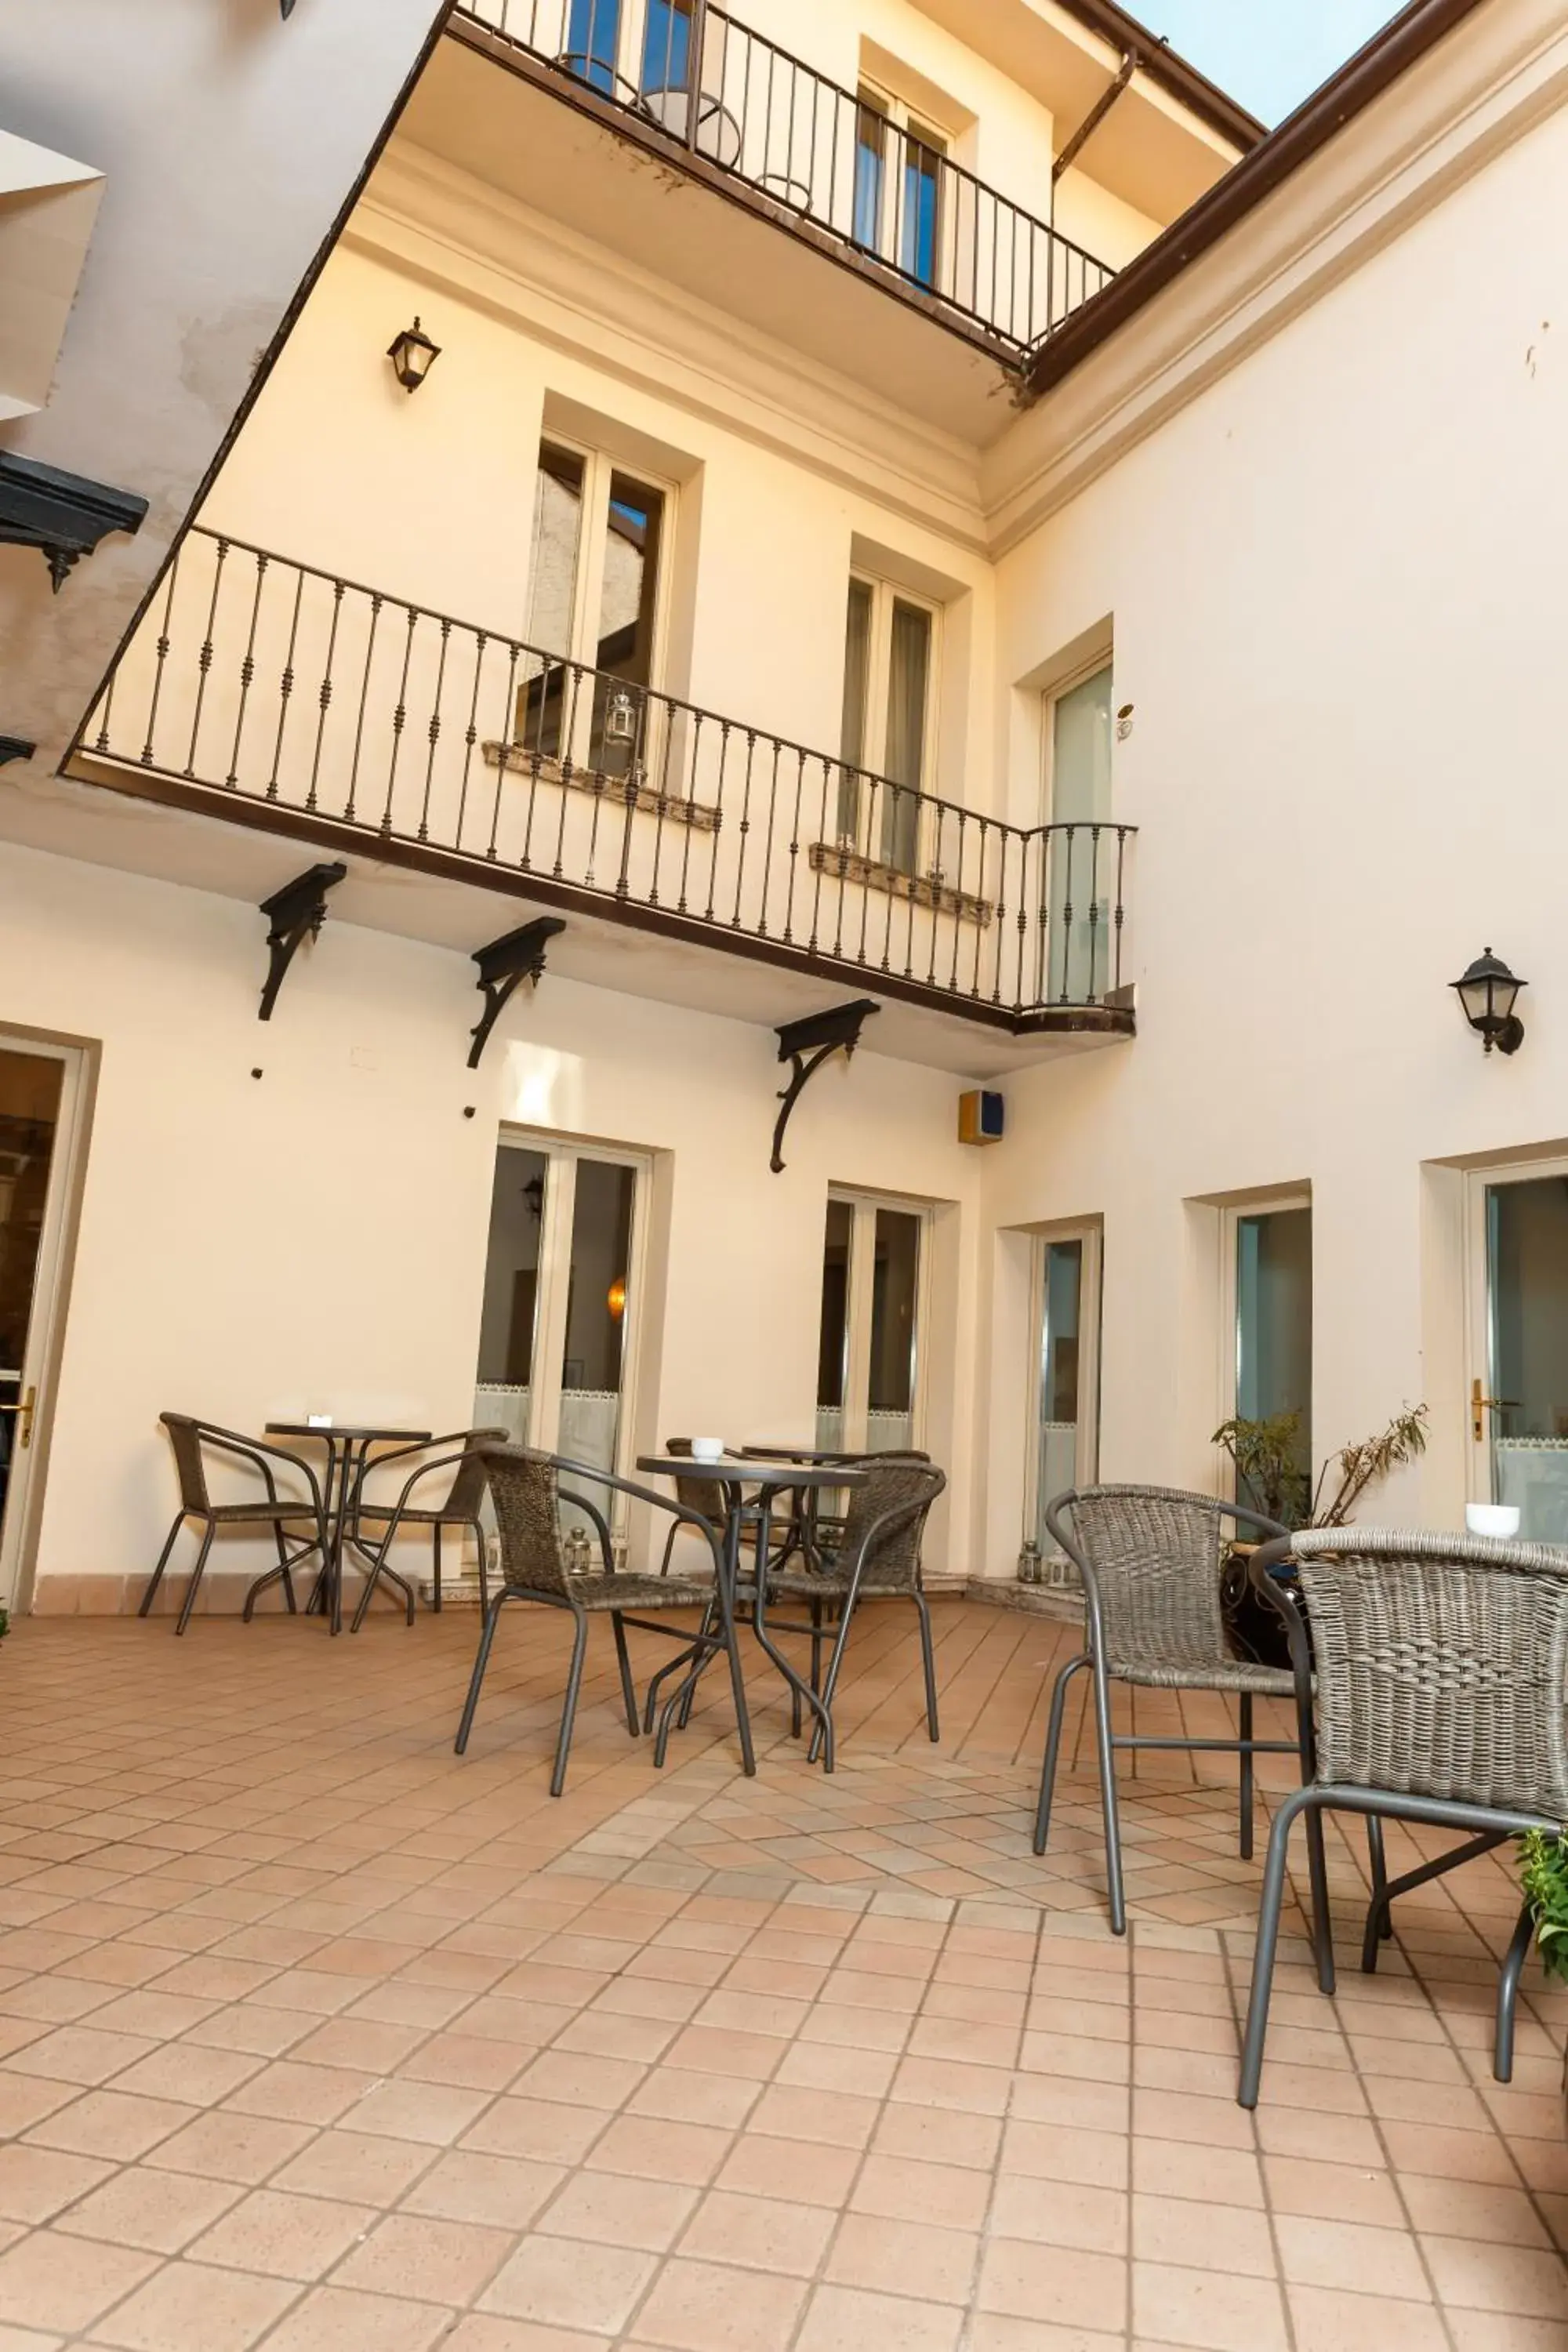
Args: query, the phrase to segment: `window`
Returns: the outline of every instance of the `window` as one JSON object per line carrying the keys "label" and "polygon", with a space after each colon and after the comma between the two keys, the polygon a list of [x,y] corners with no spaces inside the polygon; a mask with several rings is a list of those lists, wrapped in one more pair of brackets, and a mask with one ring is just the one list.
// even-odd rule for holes
{"label": "window", "polygon": [[816,1442],[825,1449],[879,1452],[906,1450],[920,1444],[919,1381],[930,1212],[920,1205],[887,1203],[854,1194],[834,1194],[828,1201],[824,1250]]}
{"label": "window", "polygon": [[1568,1541],[1568,1164],[1542,1162],[1468,1174],[1471,1306],[1468,1412],[1471,1448],[1470,1498],[1518,1507],[1523,1539],[1562,1546]]}
{"label": "window", "polygon": [[[1281,1415],[1298,1416],[1289,1491],[1282,1497],[1287,1519],[1304,1515],[1311,1484],[1312,1279],[1312,1223],[1310,1204],[1293,1202],[1228,1212],[1227,1277],[1232,1286],[1230,1323],[1234,1346],[1234,1413],[1246,1421],[1267,1421]],[[1237,1478],[1236,1500],[1273,1516],[1269,1500]]]}
{"label": "window", "polygon": [[1037,1237],[1035,1244],[1036,1358],[1033,1369],[1036,1405],[1030,1435],[1032,1454],[1026,1483],[1026,1526],[1045,1558],[1058,1551],[1045,1521],[1046,1507],[1071,1487],[1092,1484],[1098,1473],[1098,1439],[1100,1243],[1099,1228],[1087,1228]]}
{"label": "window", "polygon": [[[632,1154],[606,1155],[557,1143],[502,1140],[497,1152],[479,1356],[475,1426],[509,1426],[514,1439],[605,1470],[623,1469],[630,1402],[628,1340],[640,1291],[638,1259],[647,1167]],[[619,1516],[617,1497],[583,1484],[613,1524]]]}
{"label": "window", "polygon": [[645,93],[670,90],[685,90],[689,86],[690,30],[692,0],[647,0],[643,48],[642,87]]}
{"label": "window", "polygon": [[541,450],[536,482],[526,635],[525,679],[517,691],[516,739],[520,746],[552,758],[571,758],[598,772],[625,776],[641,763],[647,721],[646,690],[653,684],[668,493],[619,470],[607,457],[546,441]]}
{"label": "window", "polygon": [[581,79],[608,95],[615,95],[620,33],[621,0],[570,0],[565,52],[560,61]]}
{"label": "window", "polygon": [[920,285],[936,289],[941,262],[942,172],[947,145],[941,134],[919,121],[903,103],[865,82],[859,91],[855,163],[853,232],[857,244],[891,262]]}
{"label": "window", "polygon": [[926,789],[934,687],[936,616],[933,609],[885,583],[853,575],[848,589],[840,750],[846,772],[840,780],[837,824],[839,845],[854,847],[902,873],[919,872],[921,845],[921,794]]}
{"label": "window", "polygon": [[1047,697],[1044,734],[1046,751],[1045,806],[1047,823],[1062,829],[1049,837],[1043,994],[1047,1002],[1085,1003],[1096,1001],[1108,986],[1114,946],[1110,901],[1105,887],[1110,869],[1110,848],[1097,837],[1093,828],[1112,821],[1113,669],[1102,662],[1089,674]]}

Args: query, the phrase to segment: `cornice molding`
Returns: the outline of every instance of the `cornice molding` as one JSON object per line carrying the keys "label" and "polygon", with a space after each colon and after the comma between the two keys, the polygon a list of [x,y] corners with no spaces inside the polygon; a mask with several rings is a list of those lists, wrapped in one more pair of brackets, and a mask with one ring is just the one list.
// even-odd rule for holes
{"label": "cornice molding", "polygon": [[1106,344],[1045,395],[980,462],[990,552],[998,558],[1083,491],[1154,431],[1568,101],[1568,34],[1560,0],[1499,0],[1479,13],[1206,255],[1198,259]]}
{"label": "cornice molding", "polygon": [[389,150],[343,239],[345,246],[409,272],[599,369],[855,491],[984,557],[988,548],[979,504],[979,451],[912,419],[895,406],[616,256],[406,140]]}

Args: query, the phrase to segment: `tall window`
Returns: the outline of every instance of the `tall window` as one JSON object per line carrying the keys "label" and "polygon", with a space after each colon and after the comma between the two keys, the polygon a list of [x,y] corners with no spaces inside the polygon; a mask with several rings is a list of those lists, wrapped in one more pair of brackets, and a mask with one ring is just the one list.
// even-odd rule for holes
{"label": "tall window", "polygon": [[[639,1228],[646,1164],[629,1154],[609,1157],[551,1141],[506,1141],[497,1152],[478,1370],[475,1425],[507,1426],[517,1440],[608,1472],[624,1467],[628,1391],[627,1334],[637,1305]],[[618,1497],[585,1480],[590,1496],[613,1521],[619,1515]]]}
{"label": "tall window", "polygon": [[919,1443],[920,1380],[929,1211],[918,1205],[892,1204],[860,1196],[834,1194],[827,1204],[824,1246],[816,1433],[820,1446],[858,1451],[902,1451]]}
{"label": "tall window", "polygon": [[667,494],[616,467],[606,457],[547,441],[542,446],[536,480],[527,629],[526,677],[517,694],[516,738],[521,746],[553,758],[570,757],[605,773],[626,774],[640,762],[647,725],[646,689],[653,683]]}
{"label": "tall window", "polygon": [[[1293,1204],[1233,1213],[1230,1220],[1234,1299],[1235,1411],[1238,1418],[1256,1423],[1290,1415],[1297,1424],[1289,1453],[1291,1464],[1290,1490],[1284,1497],[1287,1517],[1300,1516],[1310,1496],[1312,1459],[1311,1407],[1312,1343],[1312,1222],[1310,1205]],[[1268,1509],[1268,1500],[1238,1478],[1237,1499],[1255,1509]]]}
{"label": "tall window", "polygon": [[861,84],[857,119],[853,226],[855,240],[925,287],[937,289],[941,267],[942,163],[947,145],[942,135],[918,121],[901,102],[869,85]]}
{"label": "tall window", "polygon": [[615,94],[620,33],[621,0],[569,0],[566,50],[562,61],[569,70],[606,94]]}
{"label": "tall window", "polygon": [[1112,810],[1113,671],[1109,662],[1047,699],[1045,735],[1047,754],[1046,817],[1058,831],[1048,836],[1047,889],[1047,921],[1042,944],[1044,994],[1047,1002],[1080,1003],[1095,1001],[1108,987],[1114,945],[1108,880],[1113,869],[1111,849],[1092,829],[1110,822]]}
{"label": "tall window", "polygon": [[689,41],[692,0],[647,0],[644,40],[642,86],[645,92],[687,89],[689,77]]}
{"label": "tall window", "polygon": [[882,583],[854,575],[848,586],[840,749],[844,768],[838,800],[838,839],[907,874],[920,870],[922,793],[926,790],[935,672],[935,614],[931,608]]}
{"label": "tall window", "polygon": [[1026,1525],[1045,1558],[1058,1550],[1044,1517],[1048,1505],[1069,1488],[1092,1484],[1097,1475],[1101,1242],[1098,1226],[1037,1238],[1035,1248],[1037,1355],[1034,1368],[1037,1398]]}

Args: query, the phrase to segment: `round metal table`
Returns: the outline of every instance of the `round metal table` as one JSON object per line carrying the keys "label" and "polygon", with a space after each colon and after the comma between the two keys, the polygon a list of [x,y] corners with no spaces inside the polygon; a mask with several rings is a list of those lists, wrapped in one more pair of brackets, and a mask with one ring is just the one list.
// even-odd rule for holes
{"label": "round metal table", "polygon": [[[754,1582],[752,1624],[761,1647],[791,1691],[797,1724],[801,1708],[808,1708],[826,1735],[829,1727],[826,1710],[809,1681],[797,1673],[767,1633],[764,1613],[773,1503],[780,1491],[850,1487],[863,1483],[865,1473],[837,1461],[835,1465],[770,1459],[744,1451],[710,1461],[686,1454],[639,1456],[637,1468],[656,1476],[708,1482],[719,1486],[724,1497],[724,1530],[721,1552],[726,1585],[724,1616],[734,1622],[743,1541],[748,1526],[754,1530]],[[670,1725],[688,1720],[696,1686],[715,1652],[710,1643],[699,1654],[682,1653],[656,1676],[648,1693],[650,1708],[664,1679],[684,1667],[684,1674],[662,1708],[656,1762],[662,1762]],[[751,1752],[749,1720],[742,1722],[742,1748]]]}
{"label": "round metal table", "polygon": [[[307,1615],[319,1603],[334,1636],[342,1631],[342,1591],[343,1550],[348,1536],[349,1505],[373,1449],[379,1444],[417,1445],[429,1443],[431,1431],[302,1422],[268,1422],[266,1433],[319,1442],[328,1449],[324,1492],[328,1529],[328,1556],[307,1608]],[[282,1570],[274,1569],[255,1580],[247,1593],[243,1614],[248,1621],[257,1597],[269,1584],[279,1580]],[[408,1586],[389,1569],[383,1572],[408,1596]]]}

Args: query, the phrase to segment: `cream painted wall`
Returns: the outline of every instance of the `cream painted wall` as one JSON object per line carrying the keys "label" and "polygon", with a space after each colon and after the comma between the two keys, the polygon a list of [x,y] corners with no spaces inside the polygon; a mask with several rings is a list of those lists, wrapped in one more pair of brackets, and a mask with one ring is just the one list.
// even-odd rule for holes
{"label": "cream painted wall", "polygon": [[[626,461],[673,478],[678,499],[670,574],[679,575],[665,632],[671,656],[658,681],[706,708],[837,755],[840,734],[846,598],[854,542],[867,543],[882,569],[947,603],[950,624],[938,720],[941,754],[931,788],[985,809],[997,791],[990,698],[978,688],[993,663],[993,572],[983,557],[832,479],[808,460],[763,448],[696,403],[680,401],[531,334],[522,287],[513,318],[427,288],[383,259],[348,248],[335,256],[203,512],[205,524],[477,625],[520,634],[525,623],[535,459],[547,399],[605,422],[599,441]],[[416,396],[399,389],[384,352],[416,310],[443,352]]]}
{"label": "cream painted wall", "polygon": [[37,1562],[47,1605],[62,1605],[58,1579],[135,1579],[150,1569],[174,1504],[172,1467],[156,1416],[171,1406],[245,1429],[315,1408],[443,1429],[466,1425],[472,1409],[495,1146],[504,1122],[636,1147],[658,1156],[638,1443],[709,1426],[741,1441],[810,1428],[815,1411],[823,1222],[830,1181],[942,1202],[927,1437],[952,1476],[952,1494],[929,1550],[932,1568],[967,1569],[973,1508],[978,1156],[956,1143],[956,1083],[866,1051],[819,1077],[795,1114],[782,1177],[767,1168],[780,1070],[768,1030],[548,978],[535,1000],[516,999],[476,1074],[463,1066],[475,996],[467,958],[333,920],[291,971],[268,1027],[255,1019],[264,929],[253,908],[228,899],[10,848],[0,852],[0,1016],[21,1028],[91,1045],[99,1071],[58,1391],[46,1405],[52,1445]]}
{"label": "cream painted wall", "polygon": [[[1553,697],[1568,613],[1567,342],[1560,193],[1568,176],[1568,117],[1559,112],[1194,402],[1000,565],[1001,704],[1027,792],[1031,698],[1014,688],[1108,613],[1115,616],[1117,702],[1135,705],[1132,736],[1117,749],[1117,814],[1140,825],[1136,888],[1140,1037],[1133,1050],[1045,1066],[1009,1086],[1010,1138],[986,1162],[986,1221],[997,1234],[1038,1220],[1104,1215],[1103,1472],[1208,1486],[1221,1397],[1215,1218],[1197,1200],[1285,1184],[1310,1185],[1315,1218],[1315,1424],[1321,1447],[1359,1437],[1420,1397],[1434,1409],[1433,1455],[1382,1507],[1452,1526],[1465,1500],[1465,1371],[1451,1185],[1429,1163],[1484,1159],[1561,1137],[1568,1060],[1568,955],[1560,879],[1568,846]],[[1529,978],[1526,1045],[1514,1061],[1482,1057],[1446,985],[1489,942]],[[1017,1547],[1019,1484],[994,1464],[986,1558],[997,1572]],[[992,1345],[992,1394],[1016,1390],[1022,1352],[1001,1316]]]}

